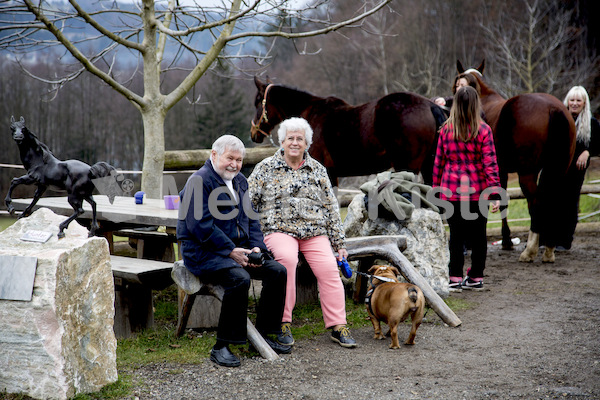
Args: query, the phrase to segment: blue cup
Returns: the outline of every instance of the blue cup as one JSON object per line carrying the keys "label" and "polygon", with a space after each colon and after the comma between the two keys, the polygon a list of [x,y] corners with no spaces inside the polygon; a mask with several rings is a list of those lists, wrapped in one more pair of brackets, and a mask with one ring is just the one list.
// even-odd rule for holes
{"label": "blue cup", "polygon": [[134,196],[135,200],[135,204],[143,204],[143,200],[145,193],[146,192],[141,191],[137,191]]}

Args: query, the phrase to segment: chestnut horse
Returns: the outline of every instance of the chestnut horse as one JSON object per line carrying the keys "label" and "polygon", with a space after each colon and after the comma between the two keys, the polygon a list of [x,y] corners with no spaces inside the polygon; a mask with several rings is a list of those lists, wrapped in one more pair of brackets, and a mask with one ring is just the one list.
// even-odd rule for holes
{"label": "chestnut horse", "polygon": [[[483,79],[485,59],[478,68],[465,70],[461,63],[457,60],[457,73],[470,73],[479,83],[481,90],[481,101],[486,120],[493,130],[502,187],[507,188],[508,173],[517,172],[520,186],[527,201],[531,222],[527,246],[518,260],[531,263],[537,255],[540,243],[547,246],[542,258],[542,262],[554,262],[554,251],[557,239],[553,235],[553,213],[560,212],[561,204],[560,193],[553,184],[557,178],[565,174],[573,157],[576,131],[574,121],[562,102],[553,96],[542,93],[530,93],[518,95],[507,100],[487,85]],[[502,218],[502,246],[506,249],[512,248],[507,220]]]}
{"label": "chestnut horse", "polygon": [[337,185],[338,177],[357,176],[381,172],[392,167],[397,171],[406,170],[416,173],[421,172],[425,182],[431,185],[433,162],[439,127],[445,120],[442,109],[426,98],[416,94],[406,92],[394,93],[377,100],[357,106],[353,106],[336,97],[318,97],[303,91],[284,86],[261,81],[255,77],[255,83],[258,90],[255,98],[256,114],[252,122],[251,137],[254,142],[262,143],[276,125],[289,117],[302,117],[308,121],[313,130],[313,142],[309,150],[311,156],[320,162],[326,167],[333,186]]}

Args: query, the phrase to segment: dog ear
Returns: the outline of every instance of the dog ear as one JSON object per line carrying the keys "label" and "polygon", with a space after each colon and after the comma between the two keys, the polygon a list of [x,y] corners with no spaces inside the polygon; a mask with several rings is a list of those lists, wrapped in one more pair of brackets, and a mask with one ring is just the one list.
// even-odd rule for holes
{"label": "dog ear", "polygon": [[394,274],[398,277],[400,274],[399,270],[395,267],[393,266],[391,266],[389,267]]}
{"label": "dog ear", "polygon": [[374,265],[367,271],[372,274],[374,272],[379,268],[379,265]]}

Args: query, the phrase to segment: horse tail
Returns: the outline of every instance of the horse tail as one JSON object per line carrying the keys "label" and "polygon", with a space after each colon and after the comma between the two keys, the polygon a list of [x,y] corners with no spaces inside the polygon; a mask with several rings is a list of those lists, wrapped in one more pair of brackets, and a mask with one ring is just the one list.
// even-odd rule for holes
{"label": "horse tail", "polygon": [[446,121],[447,117],[441,107],[432,102],[431,101],[430,108],[431,112],[435,122],[435,130],[434,139],[426,157],[424,161],[421,169],[421,173],[425,184],[432,185],[432,180],[433,168],[439,135],[440,128],[444,123]]}
{"label": "horse tail", "polygon": [[563,183],[568,169],[571,164],[575,147],[575,137],[576,133],[575,126],[566,109],[551,107],[549,114],[548,136],[543,151],[542,160],[542,168],[538,182],[537,197],[539,208],[539,212],[542,217],[539,222],[544,226],[539,226],[540,236],[540,244],[555,246],[561,233],[561,219],[563,212],[559,212],[559,203],[561,209],[578,206],[574,204],[564,204],[565,198],[560,192],[560,187],[564,187]]}
{"label": "horse tail", "polygon": [[110,175],[112,171],[117,171],[114,167],[104,161],[100,161],[91,166],[88,174],[91,179],[95,179],[105,177]]}
{"label": "horse tail", "polygon": [[436,123],[436,130],[438,133],[440,129],[443,124],[446,120],[447,116],[443,109],[435,103],[431,103],[430,107]]}
{"label": "horse tail", "polygon": [[549,123],[547,140],[544,149],[542,161],[542,172],[544,169],[558,175],[564,175],[571,164],[575,148],[575,136],[576,132],[574,122],[569,118],[567,109],[559,109],[552,107],[549,113]]}

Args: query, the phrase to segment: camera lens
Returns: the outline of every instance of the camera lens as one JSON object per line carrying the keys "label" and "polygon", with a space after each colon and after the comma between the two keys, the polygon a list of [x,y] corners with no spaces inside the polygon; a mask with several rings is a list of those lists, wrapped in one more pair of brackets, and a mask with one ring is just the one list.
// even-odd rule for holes
{"label": "camera lens", "polygon": [[262,265],[264,261],[264,257],[262,253],[257,252],[253,252],[248,255],[248,262],[249,264],[258,265]]}

